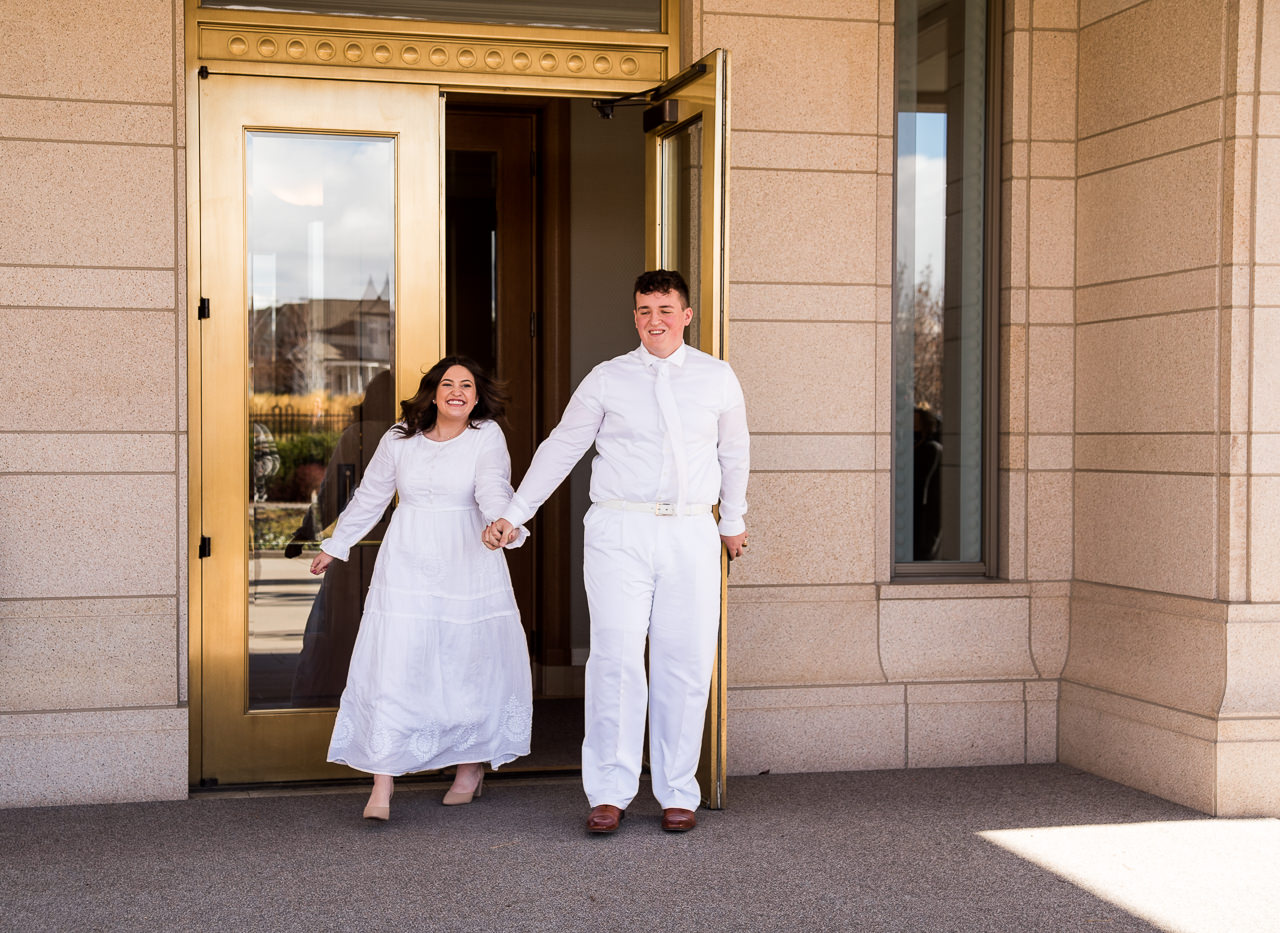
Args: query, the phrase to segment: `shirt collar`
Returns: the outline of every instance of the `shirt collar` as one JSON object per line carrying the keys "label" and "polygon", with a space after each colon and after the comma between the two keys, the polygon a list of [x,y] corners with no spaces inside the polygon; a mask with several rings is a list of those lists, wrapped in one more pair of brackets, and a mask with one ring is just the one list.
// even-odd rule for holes
{"label": "shirt collar", "polygon": [[665,358],[656,357],[652,354],[641,344],[637,349],[640,358],[647,368],[654,368],[658,362],[668,362],[676,366],[682,367],[687,356],[688,345],[682,342],[680,346],[670,355]]}

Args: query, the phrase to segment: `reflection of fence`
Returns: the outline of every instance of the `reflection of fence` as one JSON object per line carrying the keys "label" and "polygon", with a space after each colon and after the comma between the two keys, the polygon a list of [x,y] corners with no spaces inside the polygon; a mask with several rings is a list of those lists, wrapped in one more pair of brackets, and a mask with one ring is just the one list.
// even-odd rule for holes
{"label": "reflection of fence", "polygon": [[277,438],[293,435],[329,432],[340,432],[352,421],[348,412],[328,412],[316,413],[311,411],[295,409],[292,405],[274,405],[270,409],[251,412],[251,421],[262,424]]}

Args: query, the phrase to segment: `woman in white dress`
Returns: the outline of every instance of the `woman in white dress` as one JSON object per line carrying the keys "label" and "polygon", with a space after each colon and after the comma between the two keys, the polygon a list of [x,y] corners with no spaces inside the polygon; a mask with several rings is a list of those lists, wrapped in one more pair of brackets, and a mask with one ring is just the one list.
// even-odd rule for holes
{"label": "woman in white dress", "polygon": [[529,752],[532,705],[528,651],[504,555],[481,542],[486,525],[501,515],[511,497],[510,460],[503,432],[493,419],[502,416],[505,397],[474,362],[453,355],[438,362],[422,379],[416,396],[401,403],[401,419],[382,438],[334,532],[310,566],[312,573],[322,574],[334,559],[346,560],[350,549],[377,523],[395,494],[400,496],[377,557],[327,758],[374,775],[374,787],[363,816],[388,820],[394,776],[457,765],[456,777],[443,803],[464,804],[481,793],[485,761],[495,768]]}

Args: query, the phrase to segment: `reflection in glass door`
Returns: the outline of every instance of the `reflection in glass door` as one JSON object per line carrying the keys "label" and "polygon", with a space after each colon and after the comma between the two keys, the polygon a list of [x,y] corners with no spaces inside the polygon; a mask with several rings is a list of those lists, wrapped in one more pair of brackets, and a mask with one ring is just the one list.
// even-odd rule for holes
{"label": "reflection in glass door", "polygon": [[199,325],[197,429],[193,436],[193,522],[208,542],[204,558],[193,563],[192,778],[219,784],[332,777],[351,773],[324,759],[381,533],[380,527],[321,579],[310,576],[309,563],[358,483],[379,439],[393,421],[396,400],[414,393],[422,371],[441,354],[440,99],[435,87],[220,75],[200,81],[199,287],[211,313]]}
{"label": "reflection in glass door", "polygon": [[251,526],[248,607],[248,708],[335,707],[342,691],[383,525],[321,579],[308,573],[309,563],[358,484],[380,438],[393,422],[393,362],[395,291],[395,144],[393,138],[252,131],[246,133],[246,229],[248,281]]}

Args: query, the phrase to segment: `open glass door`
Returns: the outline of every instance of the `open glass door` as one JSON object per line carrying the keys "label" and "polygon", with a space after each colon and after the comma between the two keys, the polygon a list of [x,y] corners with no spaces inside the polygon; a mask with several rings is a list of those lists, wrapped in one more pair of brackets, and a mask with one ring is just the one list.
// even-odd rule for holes
{"label": "open glass door", "polygon": [[[650,97],[653,104],[646,112],[646,267],[680,270],[689,283],[694,314],[685,341],[710,354],[724,359],[726,346],[728,167],[728,51],[716,50],[664,84]],[[708,807],[724,807],[726,760],[726,607],[728,560],[722,556],[721,620],[718,651],[713,673],[699,777]]]}
{"label": "open glass door", "polygon": [[193,777],[210,784],[312,779],[354,773],[324,761],[382,525],[321,579],[308,574],[309,563],[354,489],[380,437],[396,418],[395,400],[413,395],[423,370],[441,355],[441,259],[442,99],[433,86],[215,75],[200,81],[200,402],[193,464],[202,555],[191,582],[199,613],[192,626]]}

